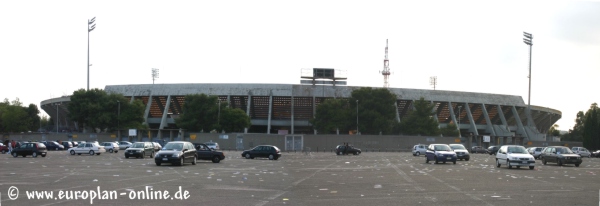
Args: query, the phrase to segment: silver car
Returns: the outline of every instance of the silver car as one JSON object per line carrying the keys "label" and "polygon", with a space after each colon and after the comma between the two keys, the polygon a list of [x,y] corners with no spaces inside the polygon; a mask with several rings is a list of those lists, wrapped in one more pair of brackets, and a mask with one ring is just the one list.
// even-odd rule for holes
{"label": "silver car", "polygon": [[121,150],[125,150],[131,146],[132,144],[131,142],[127,141],[122,141],[120,142],[119,143],[119,149]]}
{"label": "silver car", "polygon": [[590,158],[591,156],[591,152],[585,148],[583,147],[574,147],[570,149],[574,152],[573,153],[580,155],[580,157],[586,157]]}
{"label": "silver car", "polygon": [[118,144],[114,142],[104,142],[100,145],[103,146],[104,146],[106,151],[110,153],[118,153],[118,152],[120,148]]}

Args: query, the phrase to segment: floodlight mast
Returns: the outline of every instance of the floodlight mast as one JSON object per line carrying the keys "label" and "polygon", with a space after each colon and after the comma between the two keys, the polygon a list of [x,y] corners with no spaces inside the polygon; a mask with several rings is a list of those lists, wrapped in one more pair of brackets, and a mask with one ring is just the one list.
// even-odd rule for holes
{"label": "floodlight mast", "polygon": [[531,69],[532,49],[532,45],[533,45],[532,41],[533,37],[532,34],[525,32],[523,32],[523,34],[525,38],[523,38],[524,43],[530,47],[529,52],[529,76],[528,74],[529,84],[528,98],[527,117],[528,119],[527,124],[528,126],[532,126],[530,124],[531,120],[529,118],[531,112],[530,111],[530,106],[531,86]]}
{"label": "floodlight mast", "polygon": [[159,69],[155,68],[152,68],[152,75],[153,85],[155,80],[155,79],[159,78]]}
{"label": "floodlight mast", "polygon": [[93,17],[90,21],[90,19],[88,19],[88,27],[87,25],[88,33],[88,41],[87,58],[87,89],[89,92],[89,67],[91,66],[89,62],[89,33],[94,30],[96,25],[95,22],[95,18],[97,17]]}

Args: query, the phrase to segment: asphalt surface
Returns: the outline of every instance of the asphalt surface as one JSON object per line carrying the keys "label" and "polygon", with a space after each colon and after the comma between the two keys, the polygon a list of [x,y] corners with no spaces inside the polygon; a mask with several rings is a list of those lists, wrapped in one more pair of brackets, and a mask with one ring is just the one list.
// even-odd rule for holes
{"label": "asphalt surface", "polygon": [[[493,156],[485,154],[472,154],[471,161],[459,161],[455,164],[426,164],[423,156],[415,157],[410,153],[365,152],[360,155],[339,156],[332,153],[284,153],[281,159],[274,161],[263,159],[243,159],[240,152],[225,151],[226,159],[219,163],[199,160],[197,165],[172,166],[168,165],[156,166],[152,159],[125,159],[122,152],[97,155],[71,155],[64,151],[52,151],[45,157],[13,157],[9,155],[0,155],[0,205],[163,205],[292,205],[515,205],[598,205],[600,201],[600,158],[585,158],[579,168],[571,165],[561,166],[554,164],[543,165],[539,159],[535,168],[509,169],[505,166],[496,168]],[[40,199],[28,198],[27,191],[52,191],[54,196]],[[146,190],[153,194],[153,199],[135,199]],[[58,198],[61,191],[74,199]],[[180,186],[184,201],[176,199]],[[92,191],[101,194],[90,202]],[[164,196],[164,191],[169,191],[169,197]],[[18,188],[18,197],[14,200],[16,192]]]}

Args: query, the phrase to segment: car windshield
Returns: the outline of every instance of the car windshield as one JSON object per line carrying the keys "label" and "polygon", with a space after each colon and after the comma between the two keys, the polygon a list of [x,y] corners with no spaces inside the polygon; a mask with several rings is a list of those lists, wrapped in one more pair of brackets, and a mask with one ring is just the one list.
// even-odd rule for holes
{"label": "car windshield", "polygon": [[181,151],[183,148],[183,143],[167,143],[163,148],[162,150],[174,150]]}
{"label": "car windshield", "polygon": [[450,145],[450,147],[454,150],[460,149],[461,150],[466,150],[466,148],[462,145]]}
{"label": "car windshield", "polygon": [[573,154],[573,152],[568,148],[556,148],[557,155],[558,154]]}
{"label": "car windshield", "polygon": [[434,148],[437,151],[451,151],[450,147],[447,145],[435,145]]}
{"label": "car windshield", "polygon": [[129,148],[144,148],[144,143],[135,143]]}
{"label": "car windshield", "polygon": [[523,154],[528,154],[528,153],[524,147],[508,147],[507,150],[508,153]]}

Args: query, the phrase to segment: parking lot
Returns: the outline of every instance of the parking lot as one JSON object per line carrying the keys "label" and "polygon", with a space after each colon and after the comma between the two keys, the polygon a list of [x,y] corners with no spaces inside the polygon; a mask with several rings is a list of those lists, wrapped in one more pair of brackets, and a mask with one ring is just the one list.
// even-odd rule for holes
{"label": "parking lot", "polygon": [[[459,161],[455,164],[426,164],[424,156],[416,157],[410,153],[386,152],[364,152],[360,155],[347,155],[339,156],[332,153],[283,153],[281,158],[275,162],[265,159],[245,159],[240,156],[241,151],[225,151],[226,159],[216,164],[209,161],[198,161],[198,165],[173,166],[169,165],[155,166],[153,159],[125,159],[122,152],[97,155],[70,155],[65,151],[50,151],[46,157],[13,157],[9,155],[0,155],[0,200],[2,205],[105,205],[124,204],[165,205],[169,204],[228,205],[597,205],[600,201],[599,158],[585,158],[579,168],[572,165],[560,166],[553,164],[543,165],[539,159],[534,171],[527,168],[509,169],[505,166],[496,168],[494,157],[486,154],[472,154],[470,161]],[[53,191],[52,198],[28,198],[27,191]],[[70,196],[57,197],[60,191],[65,194],[75,194]],[[92,193],[100,194],[91,201]],[[16,192],[18,188],[18,197],[14,200]],[[116,198],[111,198],[111,194],[116,194]]]}

